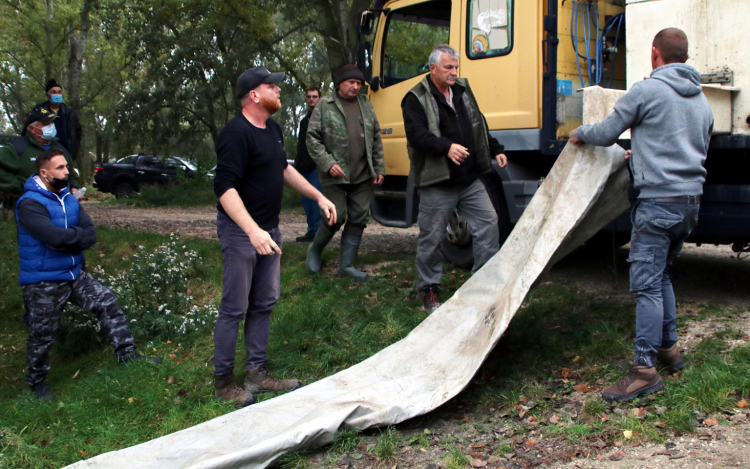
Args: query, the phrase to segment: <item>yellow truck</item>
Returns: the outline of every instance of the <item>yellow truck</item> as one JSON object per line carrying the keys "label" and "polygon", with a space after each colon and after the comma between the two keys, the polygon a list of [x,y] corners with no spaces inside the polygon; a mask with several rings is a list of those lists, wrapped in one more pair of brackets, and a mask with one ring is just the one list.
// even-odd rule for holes
{"label": "yellow truck", "polygon": [[[691,240],[695,242],[730,243],[740,250],[750,242],[750,181],[740,164],[750,149],[750,109],[737,103],[750,103],[750,99],[741,97],[737,83],[741,67],[748,68],[747,52],[733,43],[742,44],[740,24],[732,32],[718,24],[711,28],[704,25],[714,19],[733,24],[750,17],[750,3],[746,0],[609,0],[589,1],[553,0],[376,0],[372,8],[361,11],[359,64],[369,84],[367,92],[381,125],[387,175],[383,187],[376,187],[371,208],[374,219],[387,226],[408,227],[417,221],[418,195],[409,178],[409,161],[400,103],[407,92],[429,72],[428,56],[435,44],[448,43],[459,52],[459,76],[468,78],[492,134],[505,146],[510,165],[482,179],[498,213],[501,242],[507,236],[566,143],[568,132],[583,122],[582,89],[594,86],[623,90],[650,73],[650,41],[660,29],[671,26],[682,27],[691,39],[691,55],[706,84],[707,93],[722,95],[711,102],[715,115],[724,105],[723,126],[714,135],[707,165],[708,177],[699,224]],[[448,260],[460,266],[471,266],[471,235],[457,211],[446,228],[443,252]],[[625,214],[606,228],[613,233],[603,237],[620,245],[629,241],[630,222]],[[620,142],[623,147],[630,148],[626,134]],[[716,13],[732,6],[725,16]],[[717,49],[728,49],[723,56]],[[750,69],[742,78],[750,78]]]}

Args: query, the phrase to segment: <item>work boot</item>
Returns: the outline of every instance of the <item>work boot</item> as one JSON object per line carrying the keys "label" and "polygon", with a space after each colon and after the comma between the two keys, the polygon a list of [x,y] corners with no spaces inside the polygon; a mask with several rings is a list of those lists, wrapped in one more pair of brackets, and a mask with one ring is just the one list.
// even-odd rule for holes
{"label": "work boot", "polygon": [[663,388],[663,382],[655,367],[639,366],[631,363],[628,370],[628,375],[619,382],[616,386],[612,386],[604,389],[601,396],[606,400],[629,401],[641,395],[656,392]]}
{"label": "work boot", "polygon": [[43,381],[40,382],[30,386],[30,388],[33,394],[41,401],[46,402],[52,401],[56,400]]}
{"label": "work boot", "polygon": [[260,367],[247,371],[244,383],[245,390],[254,394],[262,392],[291,391],[300,388],[301,384],[299,380],[295,379],[280,380],[274,377],[269,374],[266,365],[261,365]]}
{"label": "work boot", "polygon": [[124,365],[129,363],[143,361],[143,360],[151,362],[157,364],[161,364],[163,361],[161,357],[148,357],[139,353],[135,351],[132,351],[117,355],[119,364]]}
{"label": "work boot", "polygon": [[358,252],[359,247],[364,229],[359,227],[351,227],[347,225],[344,229],[342,234],[340,248],[340,266],[338,270],[338,275],[347,275],[358,282],[363,282],[368,279],[368,275],[364,272],[360,271],[354,267]]}
{"label": "work boot", "polygon": [[439,297],[440,291],[438,286],[431,286],[423,289],[423,300],[424,308],[428,315],[431,314],[441,306],[440,298]]}
{"label": "work boot", "polygon": [[329,230],[327,226],[323,224],[321,224],[314,238],[307,251],[306,268],[310,274],[317,274],[321,269],[321,256],[324,249],[333,237],[335,233]]}
{"label": "work boot", "polygon": [[234,374],[224,376],[214,375],[215,395],[217,398],[221,398],[222,400],[231,402],[237,407],[241,408],[255,403],[255,399],[252,393],[246,391],[238,387],[235,382],[235,378]]}
{"label": "work boot", "polygon": [[670,368],[673,373],[675,373],[685,368],[685,364],[676,343],[672,347],[665,349],[657,348],[658,353],[657,358],[658,362],[663,365]]}

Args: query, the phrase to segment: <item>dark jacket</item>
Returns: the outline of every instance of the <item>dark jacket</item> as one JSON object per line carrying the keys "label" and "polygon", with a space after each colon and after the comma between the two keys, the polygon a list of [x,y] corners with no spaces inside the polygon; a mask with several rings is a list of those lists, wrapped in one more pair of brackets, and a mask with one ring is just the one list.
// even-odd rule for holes
{"label": "dark jacket", "polygon": [[[4,145],[0,146],[0,193],[13,194],[20,194],[24,189],[24,185],[28,178],[36,173],[35,159],[44,149],[38,141],[27,135],[10,140]],[[79,180],[72,160],[66,149],[62,147],[55,137],[50,144],[50,149],[62,149],[68,164],[70,188],[79,188]],[[19,149],[24,151],[19,154]]]}
{"label": "dark jacket", "polygon": [[301,120],[299,130],[297,148],[297,153],[294,165],[298,172],[309,172],[315,170],[316,166],[307,149],[306,139],[307,131],[312,110],[308,110],[308,111],[304,118]]}
{"label": "dark jacket", "polygon": [[[486,122],[473,95],[466,79],[459,78],[452,87],[454,110],[447,102],[444,96],[436,87],[428,75],[403,98],[402,107],[409,154],[416,188],[439,183],[462,185],[472,183],[480,174],[491,171],[491,158],[503,151],[504,147],[494,138],[489,135]],[[455,143],[460,144],[468,149],[470,156],[460,165],[456,165],[447,156],[450,146]]]}
{"label": "dark jacket", "polygon": [[58,281],[71,281],[76,279],[85,263],[83,250],[92,246],[96,240],[95,229],[90,219],[80,206],[77,200],[66,188],[57,193],[49,192],[37,176],[33,176],[26,181],[24,194],[19,200],[16,207],[16,218],[18,225],[18,243],[20,266],[19,285]]}
{"label": "dark jacket", "polygon": [[[82,130],[79,119],[75,110],[65,103],[61,103],[57,112],[59,116],[55,121],[55,124],[58,129],[58,135],[60,142],[68,151],[74,161],[77,159],[82,135]],[[52,110],[50,101],[45,101],[34,106],[35,108],[39,107],[43,107],[49,110]],[[28,125],[32,123],[27,120],[22,131],[22,135],[26,135]]]}

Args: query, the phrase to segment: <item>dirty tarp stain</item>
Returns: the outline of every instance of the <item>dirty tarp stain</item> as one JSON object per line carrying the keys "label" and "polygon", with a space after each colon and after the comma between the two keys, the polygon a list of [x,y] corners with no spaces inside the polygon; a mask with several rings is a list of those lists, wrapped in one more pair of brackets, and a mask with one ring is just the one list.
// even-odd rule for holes
{"label": "dirty tarp stain", "polygon": [[124,468],[195,469],[264,468],[291,451],[329,444],[340,427],[362,430],[369,427],[394,424],[431,411],[459,393],[468,383],[496,344],[534,283],[543,272],[586,240],[628,207],[627,193],[628,175],[624,162],[625,151],[616,145],[608,148],[567,145],[500,251],[444,304],[403,339],[357,365],[295,391],[225,415],[184,430],[132,447],[108,453],[68,466],[77,469],[113,469]]}

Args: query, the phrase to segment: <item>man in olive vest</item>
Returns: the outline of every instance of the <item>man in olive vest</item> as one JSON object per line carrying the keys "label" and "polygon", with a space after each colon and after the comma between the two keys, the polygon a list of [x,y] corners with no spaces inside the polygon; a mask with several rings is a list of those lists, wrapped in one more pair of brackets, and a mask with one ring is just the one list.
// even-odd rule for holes
{"label": "man in olive vest", "polygon": [[359,92],[364,80],[362,72],[354,65],[344,65],[338,75],[335,90],[332,95],[319,101],[311,115],[307,132],[307,150],[317,166],[323,195],[336,205],[337,223],[331,226],[321,224],[308,250],[306,265],[309,272],[314,274],[320,271],[322,251],[340,227],[346,222],[341,239],[339,275],[347,275],[358,281],[366,281],[367,274],[358,270],[354,266],[361,238],[369,217],[369,209],[373,185],[382,184],[385,174],[384,156],[379,124],[371,103]]}
{"label": "man in olive vest", "polygon": [[493,154],[500,167],[506,166],[507,159],[503,152],[504,147],[489,134],[486,122],[466,79],[457,77],[458,53],[448,45],[438,45],[429,56],[430,73],[403,98],[402,106],[408,149],[411,165],[410,171],[420,195],[418,223],[420,229],[416,260],[418,275],[418,287],[424,296],[424,308],[429,314],[440,306],[439,289],[442,271],[440,246],[449,217],[457,207],[470,226],[473,239],[474,273],[483,266],[499,249],[498,217],[479,175],[492,171],[491,160]]}

